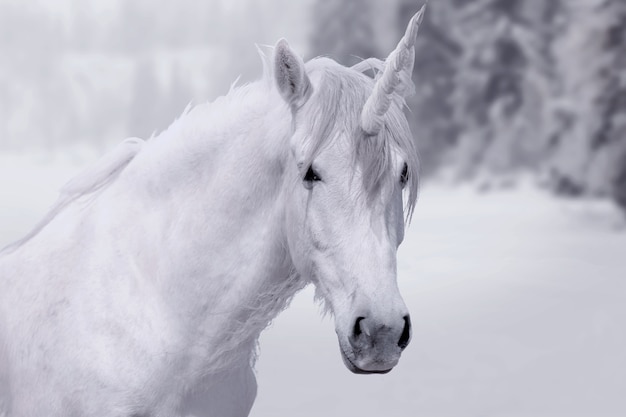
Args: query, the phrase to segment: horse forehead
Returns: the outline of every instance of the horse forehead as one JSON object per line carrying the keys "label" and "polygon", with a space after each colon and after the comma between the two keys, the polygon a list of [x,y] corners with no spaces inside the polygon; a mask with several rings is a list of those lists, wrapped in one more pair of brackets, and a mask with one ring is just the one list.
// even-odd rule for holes
{"label": "horse forehead", "polygon": [[373,90],[374,84],[374,80],[360,72],[354,70],[343,66],[328,58],[319,58],[309,62],[309,65],[307,73],[314,89],[314,97],[325,99],[339,99],[345,103],[351,101],[362,107]]}
{"label": "horse forehead", "polygon": [[359,141],[376,140],[385,140],[382,138],[368,138],[362,135],[358,132],[352,132],[344,131],[335,134],[334,138],[326,142],[311,162],[321,165],[325,168],[331,170],[335,169],[343,171],[361,173],[372,170],[377,170],[379,175],[383,176],[387,174],[392,175],[398,170],[404,162],[403,153],[394,143],[387,143],[383,150],[382,146],[366,150],[359,149],[360,145],[367,146]]}
{"label": "horse forehead", "polygon": [[[356,152],[355,146],[348,141],[337,141],[316,156],[313,162],[313,166],[319,169],[322,176],[328,175],[328,181],[336,185],[342,184],[337,190],[339,194],[352,200],[360,200],[368,205],[385,206],[391,201],[396,185],[395,177],[399,178],[401,169],[400,165],[403,161],[399,152],[393,149],[391,158],[387,159],[382,154],[373,159],[359,157]],[[373,188],[369,182],[373,181],[376,176],[378,181],[378,185]]]}

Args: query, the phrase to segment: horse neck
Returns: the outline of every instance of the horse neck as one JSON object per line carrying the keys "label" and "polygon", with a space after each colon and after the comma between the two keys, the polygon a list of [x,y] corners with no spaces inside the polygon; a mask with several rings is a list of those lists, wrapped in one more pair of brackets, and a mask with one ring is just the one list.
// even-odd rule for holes
{"label": "horse neck", "polygon": [[129,191],[140,204],[135,210],[146,213],[142,224],[133,225],[135,246],[129,250],[139,258],[132,261],[148,276],[154,277],[153,283],[186,328],[188,336],[206,352],[226,351],[235,346],[254,345],[260,332],[276,314],[282,310],[302,284],[292,273],[293,267],[287,250],[284,229],[284,193],[289,182],[286,166],[288,156],[291,113],[278,97],[252,90],[245,93],[246,101],[239,103],[223,103],[226,107],[216,115],[212,106],[197,108],[158,137],[141,152],[120,181],[131,187]]}

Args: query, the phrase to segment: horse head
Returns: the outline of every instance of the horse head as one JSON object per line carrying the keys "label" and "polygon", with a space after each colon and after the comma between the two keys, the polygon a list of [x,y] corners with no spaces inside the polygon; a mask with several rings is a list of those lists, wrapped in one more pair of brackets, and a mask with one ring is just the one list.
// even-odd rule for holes
{"label": "horse head", "polygon": [[[411,75],[413,66],[415,37],[423,14],[423,8],[412,19],[403,38],[385,61],[367,60],[352,68],[346,68],[327,58],[317,58],[305,64],[283,39],[275,47],[273,69],[276,87],[291,110],[293,119],[286,191],[286,236],[288,249],[298,274],[313,282],[318,296],[332,313],[344,363],[353,373],[386,373],[395,366],[411,338],[411,324],[407,308],[399,292],[396,276],[396,252],[404,236],[405,221],[410,219],[417,195],[417,154],[403,109],[405,95],[412,90]],[[362,71],[371,67],[379,71],[374,80],[367,76]]]}

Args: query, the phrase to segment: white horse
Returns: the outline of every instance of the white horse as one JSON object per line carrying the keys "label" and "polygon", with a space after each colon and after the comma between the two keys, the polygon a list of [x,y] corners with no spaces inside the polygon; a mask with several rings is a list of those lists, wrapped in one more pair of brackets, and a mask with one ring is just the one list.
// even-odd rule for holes
{"label": "white horse", "polygon": [[[273,63],[265,63],[264,77],[258,82],[232,89],[227,96],[187,111],[162,134],[146,142],[134,138],[124,142],[92,168],[66,185],[56,206],[28,236],[5,249],[0,259],[0,417],[134,416],[247,416],[257,392],[253,369],[259,334],[288,303],[294,294],[310,282],[334,316],[341,354],[348,369],[356,373],[386,373],[394,367],[411,336],[409,315],[396,284],[396,252],[415,203],[417,190],[417,156],[403,111],[404,95],[410,91],[415,39],[423,9],[411,21],[403,39],[385,62],[369,59],[350,69],[322,57],[304,64],[283,39],[275,45]],[[362,72],[373,67],[379,71],[374,81]]]}

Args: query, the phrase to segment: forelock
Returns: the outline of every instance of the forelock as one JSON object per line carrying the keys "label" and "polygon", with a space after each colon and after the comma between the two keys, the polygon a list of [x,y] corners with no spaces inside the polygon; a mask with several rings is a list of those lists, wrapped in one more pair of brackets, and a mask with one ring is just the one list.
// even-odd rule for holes
{"label": "forelock", "polygon": [[410,219],[417,199],[418,187],[418,156],[411,132],[403,112],[404,98],[399,95],[395,96],[391,107],[385,116],[384,125],[379,134],[372,136],[367,135],[360,127],[361,112],[373,88],[375,81],[362,73],[342,66],[327,58],[316,58],[307,63],[307,72],[314,81],[314,91],[309,103],[296,118],[301,123],[307,123],[305,165],[308,166],[323,149],[339,138],[348,138],[353,142],[349,148],[353,149],[354,162],[360,169],[364,183],[364,188],[369,198],[374,198],[388,181],[398,181],[397,174],[393,169],[393,152],[399,152],[401,157],[407,164],[409,177],[406,189],[408,194],[405,209],[406,217]]}

